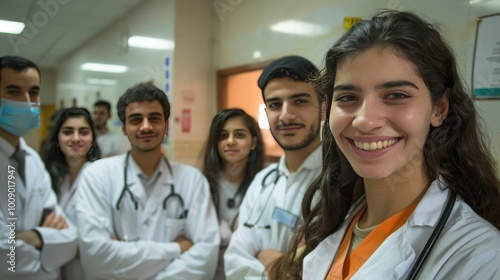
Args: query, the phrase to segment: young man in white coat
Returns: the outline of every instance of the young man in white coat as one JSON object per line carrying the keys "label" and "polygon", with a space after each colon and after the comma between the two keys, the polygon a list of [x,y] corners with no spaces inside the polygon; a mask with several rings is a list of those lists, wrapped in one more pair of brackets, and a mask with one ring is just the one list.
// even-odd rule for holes
{"label": "young man in white coat", "polygon": [[201,172],[193,167],[170,162],[162,155],[161,144],[168,130],[170,107],[166,94],[151,84],[141,83],[128,89],[120,98],[117,104],[117,111],[122,124],[122,129],[131,143],[131,151],[124,154],[102,159],[93,163],[83,171],[77,193],[80,203],[77,207],[77,222],[80,234],[80,255],[84,268],[90,279],[211,279],[214,275],[217,263],[220,239],[216,212],[211,200],[208,182]]}
{"label": "young man in white coat", "polygon": [[37,152],[26,144],[22,136],[39,125],[40,105],[40,72],[37,66],[32,62],[23,58],[14,56],[0,57],[0,181],[2,185],[0,192],[0,279],[59,279],[59,268],[64,264],[75,257],[77,250],[77,233],[75,227],[65,220],[61,210],[57,204],[57,198],[51,187],[50,177],[46,170],[44,165]]}
{"label": "young man in white coat", "polygon": [[226,277],[230,279],[262,279],[266,268],[287,249],[294,230],[301,221],[301,206],[304,193],[311,183],[319,174],[322,168],[320,130],[324,104],[319,96],[308,80],[318,73],[317,68],[307,59],[296,56],[286,56],[271,63],[263,72],[258,81],[266,106],[266,113],[272,135],[284,151],[278,164],[272,164],[257,174],[250,186],[240,208],[239,225],[232,238],[224,257]]}

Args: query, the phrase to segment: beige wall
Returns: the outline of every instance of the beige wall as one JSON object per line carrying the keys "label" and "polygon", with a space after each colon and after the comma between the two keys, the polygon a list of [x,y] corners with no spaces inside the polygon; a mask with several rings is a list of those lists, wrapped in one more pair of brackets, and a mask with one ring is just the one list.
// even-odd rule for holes
{"label": "beige wall", "polygon": [[[172,115],[170,119],[171,131],[170,139],[173,140],[172,151],[172,156],[178,161],[197,166],[198,159],[203,145],[208,134],[207,120],[211,119],[215,112],[216,105],[215,90],[215,75],[213,67],[213,12],[211,2],[202,0],[177,0],[175,14],[175,36],[176,48],[174,53],[173,82],[173,106]],[[189,132],[183,132],[181,128],[182,110],[188,109],[191,113],[191,128]]]}

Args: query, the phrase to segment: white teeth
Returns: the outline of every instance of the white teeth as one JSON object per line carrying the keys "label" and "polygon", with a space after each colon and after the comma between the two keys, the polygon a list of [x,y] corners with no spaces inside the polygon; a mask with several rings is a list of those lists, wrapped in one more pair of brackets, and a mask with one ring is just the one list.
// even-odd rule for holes
{"label": "white teeth", "polygon": [[360,142],[354,141],[354,144],[360,149],[364,150],[371,151],[384,148],[391,146],[397,142],[397,140],[393,139],[391,140],[387,140],[375,142],[368,143],[366,142]]}

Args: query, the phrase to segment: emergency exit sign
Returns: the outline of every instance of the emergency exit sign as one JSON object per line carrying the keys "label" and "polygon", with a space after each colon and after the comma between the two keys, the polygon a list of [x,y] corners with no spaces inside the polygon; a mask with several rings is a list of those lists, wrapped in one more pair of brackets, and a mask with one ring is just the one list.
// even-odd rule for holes
{"label": "emergency exit sign", "polygon": [[345,17],[344,20],[344,29],[347,30],[353,26],[356,23],[362,20],[362,18],[360,17]]}

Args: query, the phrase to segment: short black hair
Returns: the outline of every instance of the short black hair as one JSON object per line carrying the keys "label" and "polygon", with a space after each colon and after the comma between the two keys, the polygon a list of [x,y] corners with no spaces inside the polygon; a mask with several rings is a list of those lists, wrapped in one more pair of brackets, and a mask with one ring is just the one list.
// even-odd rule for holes
{"label": "short black hair", "polygon": [[140,83],[126,90],[126,91],[119,99],[116,106],[119,118],[122,123],[126,123],[126,116],[125,111],[127,106],[133,102],[154,101],[159,101],[162,107],[164,112],[164,116],[165,120],[168,120],[170,113],[170,105],[166,94],[160,89],[153,85],[149,83]]}
{"label": "short black hair", "polygon": [[111,114],[111,103],[105,100],[99,100],[95,102],[93,106],[95,108],[97,106],[99,106],[106,107],[107,111]]}
{"label": "short black hair", "polygon": [[[40,70],[36,64],[29,60],[25,58],[17,56],[2,56],[4,57],[0,57],[0,71],[4,68],[11,68],[15,70],[16,71],[20,71],[24,70],[28,68],[32,68],[36,69],[39,75],[41,81],[41,74]],[[1,79],[1,74],[0,76],[0,81]]]}

